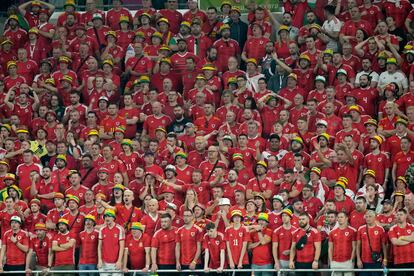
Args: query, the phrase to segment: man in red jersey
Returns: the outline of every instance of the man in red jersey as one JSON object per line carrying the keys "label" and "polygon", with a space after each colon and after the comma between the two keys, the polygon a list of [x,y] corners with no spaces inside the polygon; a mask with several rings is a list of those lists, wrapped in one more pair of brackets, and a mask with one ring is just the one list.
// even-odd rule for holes
{"label": "man in red jersey", "polygon": [[[236,209],[231,212],[231,218],[232,224],[226,228],[225,232],[225,236],[227,252],[229,264],[230,269],[246,269],[250,268],[247,252],[247,245],[250,240],[250,236],[245,227],[241,224],[243,219],[243,214],[241,210]],[[250,273],[246,273],[238,272],[237,275],[250,275]]]}
{"label": "man in red jersey", "polygon": [[171,119],[162,112],[163,107],[162,106],[160,102],[156,101],[151,104],[152,110],[152,115],[150,115],[145,119],[143,128],[142,135],[149,135],[151,139],[152,138],[155,138],[155,132],[157,128],[162,128],[166,129],[169,124],[171,123]]}
{"label": "man in red jersey", "polygon": [[266,172],[267,174],[268,167],[266,162],[264,161],[258,161],[255,166],[254,169],[255,177],[249,180],[247,184],[246,191],[246,198],[249,199],[253,198],[254,193],[262,193],[263,196],[267,199],[271,198],[273,194],[273,181],[269,178],[268,178]]}
{"label": "man in red jersey", "polygon": [[[394,256],[393,262],[396,268],[410,268],[414,267],[414,235],[413,237],[414,226],[408,223],[407,222],[408,213],[406,209],[399,209],[396,214],[396,218],[397,224],[391,227],[388,233],[388,236],[391,242]],[[398,272],[398,276],[399,275],[407,276],[411,274],[410,272]]]}
{"label": "man in red jersey", "polygon": [[411,163],[414,161],[414,151],[411,150],[411,146],[412,142],[410,138],[407,136],[403,136],[400,141],[401,145],[401,151],[396,154],[395,155],[393,160],[392,173],[392,177],[394,184],[395,182],[399,176],[404,176],[406,171]]}
{"label": "man in red jersey", "polygon": [[[139,222],[133,222],[131,226],[131,234],[126,237],[125,246],[123,266],[123,271],[128,273],[128,268],[136,270],[137,269],[141,270],[141,268],[143,272],[148,272],[150,267],[150,250],[151,238],[148,234],[144,233],[144,229],[143,225]],[[127,266],[129,262],[129,266]]]}
{"label": "man in red jersey", "polygon": [[[348,215],[344,212],[339,212],[337,216],[338,220],[338,227],[334,228],[329,234],[329,241],[328,254],[329,258],[330,268],[335,269],[354,269],[354,261],[356,249],[356,230],[348,225]],[[346,273],[335,273],[334,275],[352,276],[353,274],[351,271]]]}
{"label": "man in red jersey", "polygon": [[77,171],[71,171],[68,176],[70,187],[65,191],[65,195],[71,195],[75,196],[80,199],[79,204],[83,205],[85,202],[84,198],[85,194],[88,189],[88,188],[82,185],[81,184],[81,180],[82,181],[80,173]]}
{"label": "man in red jersey", "polygon": [[206,231],[203,240],[203,247],[205,256],[204,259],[204,270],[207,274],[211,269],[215,269],[219,274],[224,268],[226,263],[226,259],[225,254],[226,246],[223,234],[217,231],[216,225],[210,221],[205,227]]}
{"label": "man in red jersey", "polygon": [[55,208],[49,210],[47,214],[46,223],[46,227],[49,229],[53,230],[57,229],[57,225],[58,221],[63,215],[67,210],[65,205],[64,196],[62,193],[57,193],[55,192],[53,196],[53,200]]}
{"label": "man in red jersey", "polygon": [[376,182],[386,188],[387,183],[390,169],[390,160],[386,153],[385,153],[380,150],[380,146],[384,139],[380,136],[376,135],[372,137],[371,136],[370,140],[370,146],[371,152],[365,155],[363,165],[364,170],[372,170],[376,172],[375,179],[376,177]]}
{"label": "man in red jersey", "polygon": [[[110,276],[122,276],[121,270],[122,266],[123,256],[125,244],[125,233],[123,227],[115,223],[116,216],[115,211],[111,209],[107,209],[104,213],[105,225],[101,228],[99,232],[98,253],[98,262],[97,267],[102,271],[101,275]],[[119,273],[105,273],[105,271],[119,271]]]}
{"label": "man in red jersey", "polygon": [[42,177],[33,177],[31,186],[30,191],[31,196],[39,198],[41,202],[41,210],[49,210],[54,207],[53,198],[55,193],[59,191],[59,183],[52,181],[51,177],[52,171],[50,167],[43,167],[42,172]]}
{"label": "man in red jersey", "polygon": [[[68,211],[67,212],[63,214],[62,218],[68,221],[68,230],[69,230],[71,234],[73,234],[75,238],[77,243],[76,250],[80,249],[79,248],[79,234],[83,229],[84,216],[79,210],[79,204],[80,200],[77,196],[71,195],[70,194],[66,196],[66,203],[68,207]],[[78,262],[78,256],[77,254],[75,261]]]}
{"label": "man in red jersey", "polygon": [[272,251],[275,265],[274,266],[275,269],[278,270],[282,268],[287,270],[289,267],[289,259],[290,251],[292,240],[292,235],[296,230],[297,228],[291,225],[291,221],[293,214],[292,210],[288,208],[282,210],[282,219],[283,225],[275,229],[272,235]]}
{"label": "man in red jersey", "polygon": [[237,57],[240,53],[240,47],[237,41],[231,38],[230,37],[231,33],[230,30],[230,26],[226,24],[225,24],[220,27],[220,31],[221,37],[219,40],[215,41],[213,45],[217,50],[217,59],[219,63],[220,68],[218,68],[220,72],[224,72],[227,71],[228,67],[228,61],[230,57]]}
{"label": "man in red jersey", "polygon": [[352,211],[349,216],[349,225],[356,229],[360,229],[358,228],[366,223],[364,218],[367,210],[367,201],[365,197],[363,196],[358,196],[355,200],[355,210]]}
{"label": "man in red jersey", "polygon": [[114,103],[110,103],[108,107],[108,116],[101,121],[99,129],[100,133],[100,137],[105,141],[109,141],[109,140],[114,138],[114,136],[115,128],[120,127],[121,127],[126,130],[126,119],[118,114],[119,108],[118,110],[118,105]]}
{"label": "man in red jersey", "polygon": [[38,163],[34,163],[34,153],[29,149],[23,151],[23,163],[17,166],[16,171],[16,176],[19,177],[19,186],[23,191],[23,195],[25,199],[29,199],[31,198],[30,194],[31,180],[30,175],[32,171],[36,171],[40,174],[41,167]]}
{"label": "man in red jersey", "polygon": [[[53,269],[51,270],[75,270],[75,255],[76,241],[75,234],[69,231],[69,220],[62,218],[60,218],[57,224],[58,229],[58,233],[53,236],[52,242],[52,246],[51,250],[53,257],[49,258],[48,267]],[[63,275],[69,276],[75,274],[65,273]]]}
{"label": "man in red jersey", "polygon": [[27,40],[27,33],[24,29],[19,26],[19,17],[14,14],[9,16],[8,21],[8,29],[4,31],[4,36],[11,40],[13,44],[16,49],[22,48],[25,44]]}
{"label": "man in red jersey", "polygon": [[[296,230],[293,234],[292,245],[290,251],[289,267],[292,269],[317,269],[319,265],[319,261],[321,250],[321,238],[320,233],[317,229],[310,226],[309,221],[310,219],[308,214],[304,213],[299,215],[299,224],[300,228]],[[313,275],[313,273],[300,273],[300,275]]]}
{"label": "man in red jersey", "polygon": [[[43,270],[48,268],[48,261],[49,251],[51,247],[51,241],[52,235],[47,233],[47,229],[45,223],[37,223],[34,228],[34,230],[36,235],[30,238],[30,246],[29,251],[26,258],[26,273],[31,273],[32,270]],[[34,253],[36,257],[36,261],[33,267],[31,267],[33,255]]]}
{"label": "man in red jersey", "polygon": [[106,21],[107,21],[107,25],[114,31],[119,30],[120,26],[119,25],[120,17],[122,16],[126,16],[129,18],[129,22],[132,22],[132,16],[129,10],[129,9],[122,7],[123,0],[114,0],[113,3],[113,8],[108,11]]}
{"label": "man in red jersey", "polygon": [[151,245],[151,272],[155,273],[157,270],[168,269],[176,269],[176,259],[175,255],[176,241],[176,228],[172,226],[172,218],[170,214],[166,213],[160,216],[160,223],[161,229],[155,232],[152,238]]}
{"label": "man in red jersey", "polygon": [[[358,230],[357,235],[357,251],[356,249],[357,264],[358,268],[375,269],[380,269],[382,265],[386,266],[388,263],[387,259],[388,253],[386,234],[383,228],[377,224],[376,219],[376,213],[370,209],[365,215],[366,225],[361,226]],[[382,272],[370,272],[368,273],[361,273],[361,275],[366,276],[378,276],[382,275]],[[382,253],[382,262],[380,257]],[[374,251],[377,254],[373,255]]]}
{"label": "man in red jersey", "polygon": [[[12,271],[14,270],[21,271],[25,270],[26,254],[29,250],[29,236],[27,232],[21,229],[22,221],[19,216],[12,216],[10,220],[10,225],[11,229],[5,232],[2,236],[2,245],[0,253],[0,272],[7,271]],[[3,259],[6,259],[6,261],[3,265]]]}
{"label": "man in red jersey", "polygon": [[[250,235],[251,240],[249,243],[248,247],[252,252],[252,269],[273,269],[272,261],[273,263],[272,250],[272,230],[268,226],[269,222],[269,218],[267,213],[259,213],[257,217],[257,225],[252,226],[252,231]],[[271,272],[255,272],[255,275],[260,276],[270,276],[274,274]]]}
{"label": "man in red jersey", "polygon": [[94,228],[96,224],[96,220],[95,216],[89,214],[84,217],[84,223],[85,227],[83,231],[79,233],[80,239],[80,245],[79,243],[80,249],[79,270],[96,270],[97,268],[96,264],[98,260],[97,251],[99,232]]}
{"label": "man in red jersey", "polygon": [[181,269],[185,270],[189,269],[192,270],[196,269],[200,264],[201,248],[202,232],[201,228],[194,224],[194,216],[193,211],[189,210],[185,210],[183,214],[184,225],[177,230],[176,235],[176,245],[175,249],[176,267],[179,272]]}

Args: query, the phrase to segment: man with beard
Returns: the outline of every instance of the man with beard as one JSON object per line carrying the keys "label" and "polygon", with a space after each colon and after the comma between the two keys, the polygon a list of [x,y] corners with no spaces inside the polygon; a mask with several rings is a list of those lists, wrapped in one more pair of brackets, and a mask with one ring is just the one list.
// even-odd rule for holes
{"label": "man with beard", "polygon": [[370,116],[373,117],[377,114],[376,105],[372,103],[376,103],[379,97],[379,93],[377,89],[370,86],[370,76],[364,74],[359,77],[359,88],[354,88],[351,93],[354,95],[357,100],[357,104],[362,107],[365,112],[365,114]]}
{"label": "man with beard", "polygon": [[174,119],[167,127],[167,132],[173,132],[180,136],[184,135],[185,131],[185,128],[186,124],[191,122],[188,118],[184,116],[184,109],[182,106],[178,105],[174,107],[173,111],[174,115]]}
{"label": "man with beard", "polygon": [[53,200],[55,192],[59,192],[59,183],[52,181],[51,177],[52,171],[50,167],[43,167],[42,172],[42,177],[33,177],[32,184],[30,188],[30,192],[31,196],[40,199],[41,205],[41,210],[51,210],[54,206]]}
{"label": "man with beard", "polygon": [[166,213],[160,217],[160,222],[161,228],[153,235],[151,243],[151,272],[155,273],[157,270],[168,269],[176,269],[176,258],[175,254],[176,242],[176,228],[171,226],[172,219],[170,214]]}
{"label": "man with beard", "polygon": [[[412,234],[414,229],[414,226],[408,223],[407,222],[408,212],[404,209],[399,209],[396,214],[397,224],[391,227],[390,231],[388,232],[388,236],[391,241],[393,247],[394,259],[394,264],[396,268],[408,268],[413,267],[414,260],[414,256],[413,252],[414,248],[414,239]],[[401,273],[400,271],[399,275],[409,275],[409,273]]]}
{"label": "man with beard", "polygon": [[325,161],[329,159],[335,155],[335,151],[329,148],[329,140],[330,136],[326,133],[323,133],[317,137],[317,141],[314,145],[315,150],[311,155],[309,166],[312,167],[324,168],[328,168],[332,165]]}
{"label": "man with beard", "polygon": [[171,56],[171,60],[173,68],[174,71],[181,77],[183,76],[184,72],[186,69],[186,59],[191,57],[192,58],[196,61],[196,65],[200,59],[200,58],[191,52],[188,51],[187,45],[187,41],[183,39],[178,39],[177,43],[178,51],[179,52],[177,52]]}
{"label": "man with beard", "polygon": [[[376,215],[377,220],[379,225],[382,226],[387,232],[395,223],[395,215],[393,207],[393,203],[390,199],[386,199],[382,201],[383,208],[381,213]],[[369,213],[369,211],[366,212]]]}
{"label": "man with beard", "polygon": [[[48,259],[49,251],[51,247],[52,239],[51,241],[52,235],[47,235],[47,229],[45,223],[37,223],[34,228],[35,236],[32,236],[30,240],[30,246],[29,251],[26,258],[26,273],[31,273],[32,269],[35,270],[42,270],[47,269],[48,265]],[[33,257],[34,253],[36,257],[35,267],[31,267],[31,261]]]}
{"label": "man with beard", "polygon": [[381,137],[376,135],[369,139],[371,152],[365,155],[363,162],[363,166],[364,170],[372,170],[376,172],[376,182],[383,186],[385,189],[387,184],[391,165],[390,160],[386,153],[381,151],[380,147],[383,141]]}
{"label": "man with beard", "polygon": [[220,31],[221,37],[220,39],[214,42],[213,47],[217,49],[217,57],[218,63],[217,61],[219,72],[223,72],[227,71],[228,67],[228,61],[230,57],[236,57],[240,55],[240,47],[238,42],[230,37],[231,33],[230,29],[232,28],[229,25],[225,24],[220,27]]}
{"label": "man with beard", "polygon": [[[317,269],[321,251],[321,238],[320,233],[317,229],[310,226],[309,221],[309,215],[303,212],[299,217],[299,227],[293,234],[292,245],[290,250],[289,269]],[[300,275],[315,275],[311,271],[306,273],[300,273]]]}
{"label": "man with beard", "polygon": [[362,57],[361,62],[362,70],[358,73],[357,74],[355,80],[355,87],[359,87],[360,85],[360,77],[366,74],[369,78],[369,86],[373,88],[376,88],[379,80],[379,74],[376,72],[372,70],[372,64],[371,60],[367,57]]}
{"label": "man with beard", "polygon": [[[69,230],[69,220],[62,218],[60,218],[57,224],[58,229],[58,233],[53,236],[52,242],[52,246],[51,250],[54,257],[49,258],[48,267],[49,269],[54,263],[52,270],[75,270],[75,254],[76,242],[75,233],[71,233]],[[74,275],[69,273],[64,273],[65,276],[69,276]]]}
{"label": "man with beard", "polygon": [[285,168],[286,169],[293,169],[295,165],[294,158],[295,160],[295,156],[299,155],[303,157],[304,159],[304,165],[306,166],[308,165],[311,158],[311,156],[305,151],[305,147],[304,142],[301,137],[295,137],[291,140],[290,144],[291,150],[286,153],[280,161],[281,167]]}
{"label": "man with beard", "polygon": [[198,20],[193,20],[191,26],[191,32],[192,36],[187,40],[187,45],[189,52],[190,52],[203,59],[206,55],[207,49],[212,46],[212,42],[210,38],[202,33],[201,30],[201,22]]}
{"label": "man with beard", "polygon": [[248,199],[252,199],[253,197],[253,193],[256,192],[260,193],[267,199],[271,198],[273,195],[273,185],[274,187],[273,181],[269,178],[268,178],[266,174],[268,169],[267,163],[264,161],[258,161],[255,166],[254,170],[255,176],[255,178],[250,179],[248,183],[247,182],[246,193],[246,198]]}
{"label": "man with beard", "polygon": [[176,261],[176,266],[177,270],[185,269],[195,269],[200,263],[201,250],[202,230],[198,226],[194,225],[194,216],[193,211],[189,210],[185,210],[183,214],[184,221],[184,225],[177,230],[176,237],[175,255]]}
{"label": "man with beard", "polygon": [[18,49],[23,48],[27,40],[27,32],[19,26],[19,19],[17,15],[10,15],[8,19],[8,24],[9,28],[8,29],[4,31],[4,37],[7,37],[13,44],[13,48]]}
{"label": "man with beard", "polygon": [[216,49],[216,48],[212,46],[206,49],[206,56],[198,62],[197,66],[198,68],[202,68],[205,66],[213,65],[217,70],[217,73],[221,73],[223,72],[219,66],[218,53],[218,49]]}

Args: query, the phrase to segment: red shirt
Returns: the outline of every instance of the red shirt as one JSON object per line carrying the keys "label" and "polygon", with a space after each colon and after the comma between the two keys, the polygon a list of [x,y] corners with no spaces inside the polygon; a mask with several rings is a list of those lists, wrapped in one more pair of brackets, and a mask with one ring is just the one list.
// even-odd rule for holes
{"label": "red shirt", "polygon": [[27,232],[23,230],[19,230],[17,233],[13,233],[12,230],[7,230],[9,231],[5,232],[2,238],[2,244],[7,246],[6,255],[6,264],[9,265],[24,265],[26,262],[26,253],[19,249],[16,244],[13,243],[10,239],[13,235],[17,239],[19,243],[25,246],[29,246],[29,236]]}
{"label": "red shirt", "polygon": [[146,254],[145,250],[146,248],[150,248],[151,242],[151,237],[144,233],[137,239],[135,239],[131,234],[126,237],[125,246],[128,250],[130,263],[130,267],[128,268],[135,269],[143,269],[145,266],[145,258]]}
{"label": "red shirt", "polygon": [[120,8],[119,10],[112,9],[107,12],[107,14],[106,21],[108,26],[113,30],[119,30],[120,27],[119,22],[121,16],[128,16],[130,22],[134,21],[128,9],[124,8]]}
{"label": "red shirt", "polygon": [[177,228],[173,227],[168,230],[161,229],[156,232],[152,237],[151,243],[151,247],[157,249],[157,265],[175,265],[176,263],[175,255],[176,239],[176,234]]}
{"label": "red shirt", "polygon": [[[273,263],[272,248],[272,243],[270,242],[268,243],[263,245],[261,244],[254,248],[253,247],[252,253],[253,257],[252,260],[252,264],[261,266],[262,265],[266,265],[271,264]],[[258,232],[252,232],[251,235],[251,241],[252,243],[256,243],[260,241],[259,237]],[[262,230],[262,234],[263,236],[267,236],[272,239],[272,229],[268,228]]]}
{"label": "red shirt", "polygon": [[147,214],[148,215],[144,215],[141,221],[141,222],[145,227],[145,233],[151,236],[153,236],[155,232],[156,231],[158,230],[160,226],[159,223],[159,217],[158,215],[155,219],[151,217],[151,216]]}
{"label": "red shirt", "polygon": [[80,200],[79,206],[83,205],[85,203],[84,201],[84,197],[85,193],[89,190],[88,188],[82,185],[81,184],[78,188],[78,189],[75,190],[73,186],[69,187],[65,192],[65,195],[72,195],[78,197]]}
{"label": "red shirt", "polygon": [[345,229],[341,229],[338,227],[333,229],[329,234],[329,242],[333,242],[333,255],[332,260],[336,262],[345,262],[351,260],[352,252],[353,248],[353,244],[356,240],[356,230],[348,225]]}
{"label": "red shirt", "polygon": [[[382,252],[382,244],[387,243],[386,236],[384,229],[380,225],[376,225],[372,227],[368,227],[369,234],[367,234],[367,226],[365,225],[359,228],[357,232],[357,241],[361,241],[361,259],[363,263],[373,263],[372,256],[372,252]],[[370,236],[368,241],[368,235]]]}
{"label": "red shirt", "polygon": [[[75,257],[74,259],[75,251],[75,246],[76,248],[75,244],[74,246],[70,248],[63,251],[55,251],[54,262],[54,266],[69,265],[73,265],[75,262]],[[68,231],[64,234],[59,232],[58,233],[54,235],[52,242],[56,241],[58,245],[65,244],[69,242],[70,240],[75,239],[75,234]]]}
{"label": "red shirt", "polygon": [[396,177],[403,176],[405,176],[406,171],[410,165],[414,162],[414,151],[410,151],[407,153],[406,154],[401,151],[397,153],[394,158],[394,162],[397,166],[396,173]]}
{"label": "red shirt", "polygon": [[81,246],[79,264],[96,264],[98,260],[97,250],[99,233],[98,231],[94,229],[93,231],[89,233],[85,230],[81,232],[80,231],[79,237],[80,235],[80,248]]}
{"label": "red shirt", "polygon": [[[244,241],[245,242],[249,242],[250,240],[250,235],[247,231],[242,225],[239,229],[235,229],[234,227],[230,227],[226,228],[225,233],[225,240],[229,243],[230,251],[234,263],[236,266],[239,262],[240,257]],[[242,264],[248,264],[249,262],[247,254],[247,250],[246,249],[246,253],[243,257],[243,261]]]}
{"label": "red shirt", "polygon": [[99,238],[102,242],[102,259],[104,263],[108,263],[113,264],[117,262],[119,254],[120,245],[120,241],[125,240],[125,233],[123,227],[117,224],[116,224],[111,228],[107,225],[100,229],[99,234]]}
{"label": "red shirt", "polygon": [[32,237],[30,240],[30,248],[36,253],[37,261],[37,265],[44,267],[48,267],[48,254],[49,250],[51,247],[52,240],[52,235],[48,233],[47,233],[44,239],[42,240],[41,240],[37,237]]}
{"label": "red shirt", "polygon": [[[202,229],[195,225],[192,225],[189,230],[184,226],[179,228],[176,233],[176,243],[180,243],[180,263],[183,265],[190,265],[194,259],[197,249],[197,244],[201,242],[202,238]],[[201,260],[199,258],[198,262]]]}
{"label": "red shirt", "polygon": [[23,164],[18,165],[16,169],[16,175],[19,179],[19,187],[23,190],[24,198],[29,199],[27,198],[31,198],[30,195],[30,187],[31,185],[30,174],[33,170],[34,171],[38,172],[40,175],[41,166],[38,164],[33,163],[29,165],[23,163]]}
{"label": "red shirt", "polygon": [[358,105],[362,106],[365,111],[365,114],[369,115],[373,118],[377,113],[376,107],[377,106],[372,103],[376,103],[379,96],[379,92],[376,88],[368,87],[366,88],[357,88],[353,89],[352,94],[356,97]]}
{"label": "red shirt", "polygon": [[117,215],[116,222],[120,225],[124,227],[125,229],[129,229],[132,224],[132,222],[138,222],[140,221],[142,217],[142,213],[140,209],[136,207],[132,206],[133,207],[128,209],[124,205],[116,207],[116,211]]}
{"label": "red shirt", "polygon": [[272,235],[272,242],[277,242],[278,244],[278,259],[281,260],[288,261],[289,259],[289,253],[288,255],[282,254],[286,251],[290,251],[291,246],[292,242],[292,233],[294,233],[297,229],[293,226],[292,225],[290,229],[285,229],[282,225],[275,230],[274,231]]}
{"label": "red shirt", "polygon": [[223,233],[218,232],[216,238],[211,238],[206,234],[204,235],[203,240],[203,248],[204,250],[208,250],[209,254],[209,262],[208,267],[212,269],[216,269],[220,267],[220,255],[222,250],[226,251],[226,246]]}
{"label": "red shirt", "polygon": [[256,38],[257,37],[252,37],[246,40],[243,52],[245,52],[248,59],[249,58],[253,58],[257,60],[255,61],[260,61],[265,55],[266,54],[265,49],[265,45],[270,41],[268,38],[264,37],[260,37]]}
{"label": "red shirt", "polygon": [[363,164],[363,168],[366,169],[370,169],[375,171],[376,173],[376,182],[381,184],[384,183],[385,174],[385,170],[390,168],[391,164],[389,158],[385,153],[381,152],[378,154],[373,154],[372,152],[365,155]]}
{"label": "red shirt", "polygon": [[151,138],[155,138],[155,129],[159,127],[165,128],[165,130],[170,123],[171,123],[171,119],[167,116],[162,114],[161,116],[157,117],[154,115],[149,115],[146,119],[143,127],[147,132],[147,133]]}
{"label": "red shirt", "polygon": [[[227,40],[227,41],[222,38],[218,40],[212,45],[217,49],[217,59],[219,62],[220,67],[221,71],[226,71],[227,69],[228,60],[231,56],[235,57],[239,56],[240,52],[240,47],[237,41],[236,41],[232,39]],[[225,82],[226,88],[227,86],[227,82]]]}
{"label": "red shirt", "polygon": [[345,196],[345,200],[341,201],[339,201],[335,200],[336,210],[338,212],[345,212],[349,215],[355,208],[354,206],[354,202],[347,196]]}
{"label": "red shirt", "polygon": [[[414,243],[411,243],[407,245],[399,246],[393,245],[394,260],[394,264],[399,265],[397,264],[413,263],[414,261]],[[406,227],[402,228],[397,225],[392,226],[389,231],[388,234],[389,239],[391,240],[394,238],[398,239],[399,237],[404,236],[411,236],[414,230],[414,226],[411,224],[407,223]]]}
{"label": "red shirt", "polygon": [[251,190],[253,192],[257,192],[261,193],[270,190],[273,192],[274,187],[274,183],[273,182],[270,178],[266,177],[264,179],[257,181],[257,179],[255,178],[250,179],[248,183],[246,188],[247,190]]}
{"label": "red shirt", "polygon": [[321,237],[320,233],[317,229],[313,228],[311,228],[309,233],[307,234],[305,230],[301,228],[298,228],[292,235],[292,241],[296,243],[300,240],[303,235],[308,235],[307,243],[305,245],[302,250],[296,250],[296,262],[311,263],[313,262],[315,254],[315,247],[314,243],[317,242],[321,242]]}

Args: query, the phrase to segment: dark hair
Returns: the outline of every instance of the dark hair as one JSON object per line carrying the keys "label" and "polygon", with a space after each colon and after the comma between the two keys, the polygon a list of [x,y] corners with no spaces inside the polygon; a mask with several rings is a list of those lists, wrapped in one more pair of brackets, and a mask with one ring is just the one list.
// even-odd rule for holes
{"label": "dark hair", "polygon": [[332,5],[326,5],[324,8],[324,10],[333,15],[334,13],[335,15],[335,11],[336,7]]}
{"label": "dark hair", "polygon": [[169,218],[171,221],[172,218],[170,214],[169,213],[165,213],[160,215],[160,219],[167,218]]}
{"label": "dark hair", "polygon": [[205,228],[207,231],[210,230],[217,228],[216,227],[214,223],[212,222],[210,222],[206,224]]}

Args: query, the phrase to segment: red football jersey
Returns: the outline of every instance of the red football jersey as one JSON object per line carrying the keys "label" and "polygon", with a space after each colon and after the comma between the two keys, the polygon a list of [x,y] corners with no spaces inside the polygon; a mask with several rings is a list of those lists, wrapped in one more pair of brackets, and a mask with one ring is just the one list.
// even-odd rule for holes
{"label": "red football jersey", "polygon": [[94,229],[89,233],[85,230],[81,232],[80,231],[79,237],[80,235],[80,255],[79,264],[96,264],[98,260],[97,250],[99,233],[98,231]]}
{"label": "red football jersey", "polygon": [[220,267],[220,256],[221,250],[226,250],[226,246],[224,238],[224,236],[222,233],[218,232],[216,238],[211,238],[206,234],[204,235],[203,240],[203,248],[204,250],[208,250],[209,254],[209,262],[208,267],[211,269],[216,269]]}
{"label": "red football jersey", "polygon": [[[232,258],[235,265],[239,263],[240,256],[244,241],[245,242],[249,242],[250,240],[250,236],[246,229],[247,228],[241,227],[238,229],[233,228],[235,227],[228,227],[225,231],[225,239],[229,244],[230,249]],[[247,254],[247,250],[246,253],[243,257],[243,264],[248,264],[249,262]]]}
{"label": "red football jersey", "polygon": [[7,230],[9,231],[5,232],[2,238],[2,244],[7,246],[6,255],[6,264],[11,265],[24,265],[26,261],[26,253],[19,249],[17,245],[13,243],[10,239],[13,236],[17,239],[19,243],[25,246],[29,246],[29,236],[27,232],[23,230],[19,230],[17,233],[13,233],[13,231],[11,230]]}
{"label": "red football jersey", "polygon": [[[359,228],[357,234],[357,241],[361,241],[361,259],[363,263],[373,263],[372,256],[372,252],[382,252],[382,244],[387,243],[386,236],[384,229],[380,225],[376,225],[372,227],[368,227],[369,239],[368,241],[367,226],[365,225]],[[371,244],[371,249],[370,247]]]}
{"label": "red football jersey", "polygon": [[151,243],[151,247],[157,249],[157,265],[175,265],[176,263],[175,257],[176,235],[177,228],[173,227],[168,230],[161,229],[156,232],[152,237]]}
{"label": "red football jersey", "polygon": [[296,227],[292,226],[288,229],[287,229],[283,226],[281,226],[275,230],[274,231],[272,235],[272,242],[277,242],[278,244],[278,259],[281,260],[288,261],[290,253],[286,254],[285,253],[285,252],[290,251],[293,236],[291,235],[296,231]]}
{"label": "red football jersey", "polygon": [[151,244],[151,237],[144,233],[138,238],[140,239],[135,239],[131,234],[126,237],[125,248],[129,249],[128,250],[130,263],[130,269],[143,269],[145,266],[145,250],[146,248],[150,248]]}
{"label": "red football jersey", "polygon": [[329,234],[329,242],[333,243],[333,255],[332,259],[336,262],[343,262],[351,260],[353,246],[352,245],[356,240],[356,230],[352,227],[348,226],[342,230],[338,227],[332,230]]}
{"label": "red football jersey", "polygon": [[202,241],[202,230],[198,226],[194,225],[188,229],[184,226],[180,227],[177,231],[176,236],[176,243],[180,243],[180,263],[183,265],[190,265],[194,259],[196,252],[197,248],[197,244]]}
{"label": "red football jersey", "polygon": [[[394,264],[398,265],[399,264],[413,263],[414,261],[414,243],[411,243],[407,245],[399,246],[393,245],[394,260]],[[411,224],[407,223],[406,227],[402,228],[397,225],[392,226],[389,231],[388,234],[389,239],[391,240],[394,238],[398,239],[399,237],[404,236],[411,236],[414,231],[414,226]],[[370,237],[371,239],[371,234]]]}
{"label": "red football jersey", "polygon": [[301,228],[299,228],[292,234],[293,236],[292,241],[296,243],[306,234],[308,235],[307,243],[305,245],[302,250],[297,250],[296,253],[296,261],[299,262],[308,263],[312,263],[314,259],[315,253],[315,248],[314,243],[317,242],[321,242],[321,237],[320,233],[316,228],[312,228],[308,234],[307,234],[305,230]]}
{"label": "red football jersey", "polygon": [[[55,252],[54,263],[55,266],[66,265],[72,265],[76,262],[74,257],[75,253],[75,247],[77,246],[73,246],[73,247],[63,251],[57,251]],[[59,232],[58,233],[54,235],[52,242],[56,241],[58,245],[67,243],[72,239],[76,239],[74,234],[70,232],[63,234]]]}

